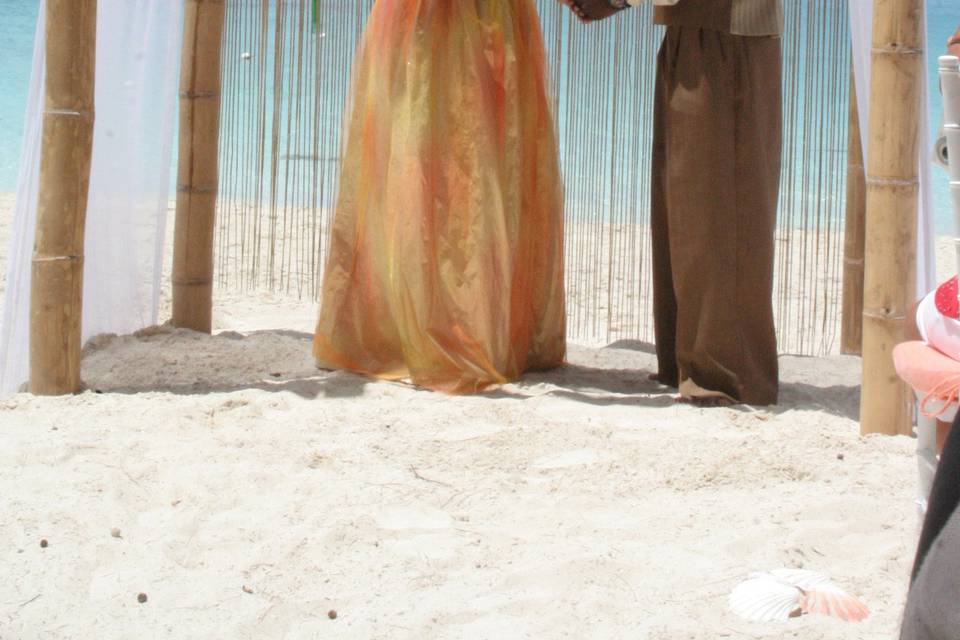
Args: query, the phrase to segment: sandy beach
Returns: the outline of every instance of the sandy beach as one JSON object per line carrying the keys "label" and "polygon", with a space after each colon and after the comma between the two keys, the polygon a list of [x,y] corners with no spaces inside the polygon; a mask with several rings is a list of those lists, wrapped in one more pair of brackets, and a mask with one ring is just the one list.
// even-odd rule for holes
{"label": "sandy beach", "polygon": [[[455,398],[314,368],[309,348],[316,306],[290,297],[217,291],[214,337],[156,327],[135,336],[98,338],[88,346],[82,368],[88,391],[72,398],[36,398],[23,393],[0,402],[0,639],[124,638],[575,639],[712,640],[722,638],[871,639],[896,637],[917,535],[913,442],[909,438],[860,437],[858,422],[860,360],[852,357],[782,357],[782,404],[774,409],[699,409],[675,403],[670,392],[645,380],[654,363],[651,344],[623,341],[602,347],[571,345],[568,365],[481,396]],[[751,571],[797,566],[826,573],[872,608],[870,619],[854,625],[812,615],[778,624],[745,623],[727,611],[727,594]],[[0,263],[5,263],[12,199],[0,196]],[[945,244],[941,250],[944,270],[952,258]]]}

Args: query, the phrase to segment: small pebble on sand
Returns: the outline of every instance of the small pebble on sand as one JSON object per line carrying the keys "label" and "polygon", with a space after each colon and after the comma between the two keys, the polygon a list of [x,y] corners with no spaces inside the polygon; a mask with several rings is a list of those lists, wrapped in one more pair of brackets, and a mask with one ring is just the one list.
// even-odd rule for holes
{"label": "small pebble on sand", "polygon": [[328,615],[329,619],[333,620],[337,618],[338,616],[336,610],[329,610]]}
{"label": "small pebble on sand", "polygon": [[40,543],[40,547],[43,548],[47,548],[49,545],[48,541],[45,539],[41,539]]}
{"label": "small pebble on sand", "polygon": [[146,594],[144,593],[139,593],[137,597],[137,601],[142,604],[147,602],[148,598]]}

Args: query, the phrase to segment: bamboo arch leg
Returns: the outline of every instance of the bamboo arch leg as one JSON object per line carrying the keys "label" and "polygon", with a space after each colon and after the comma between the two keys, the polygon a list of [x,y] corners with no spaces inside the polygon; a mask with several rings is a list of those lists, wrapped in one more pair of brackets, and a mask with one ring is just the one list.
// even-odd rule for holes
{"label": "bamboo arch leg", "polygon": [[220,56],[225,7],[223,0],[185,0],[183,48],[181,67],[180,121],[179,157],[172,288],[173,292],[172,324],[176,326],[209,333],[212,327],[212,297],[214,228],[218,181],[218,162],[220,95]]}
{"label": "bamboo arch leg", "polygon": [[874,7],[870,134],[868,160],[863,342],[863,376],[860,419],[862,433],[910,434],[912,394],[897,376],[892,359],[893,346],[904,339],[905,313],[915,296],[916,246],[919,186],[918,167],[921,76],[923,72],[924,0],[876,0]]}
{"label": "bamboo arch leg", "polygon": [[97,0],[48,0],[45,19],[46,45],[45,95],[36,233],[31,272],[30,345],[30,393],[56,395],[78,392],[81,384],[80,370],[84,232],[93,140],[96,25]]}
{"label": "bamboo arch leg", "polygon": [[841,353],[859,355],[862,351],[863,313],[864,255],[866,202],[865,172],[855,79],[851,72],[850,81],[850,104],[848,138],[848,159],[846,200],[841,337]]}

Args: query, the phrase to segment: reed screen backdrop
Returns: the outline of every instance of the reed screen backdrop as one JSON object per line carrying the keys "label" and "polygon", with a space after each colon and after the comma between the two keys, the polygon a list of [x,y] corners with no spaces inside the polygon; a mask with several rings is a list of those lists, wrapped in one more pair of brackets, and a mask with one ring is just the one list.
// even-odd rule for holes
{"label": "reed screen backdrop", "polygon": [[[221,182],[216,254],[219,285],[249,290],[264,289],[313,298],[317,297],[326,253],[326,239],[336,197],[341,127],[350,89],[350,68],[372,0],[227,0],[227,20],[223,43],[223,96],[221,126]],[[649,7],[632,10],[603,24],[581,25],[555,0],[537,0],[551,65],[566,192],[566,273],[570,339],[585,342],[652,341],[649,217],[649,184],[656,56],[662,32],[651,24]],[[839,340],[851,55],[847,2],[834,0],[785,0],[783,173],[779,219],[775,308],[783,352],[814,355],[835,352]]]}

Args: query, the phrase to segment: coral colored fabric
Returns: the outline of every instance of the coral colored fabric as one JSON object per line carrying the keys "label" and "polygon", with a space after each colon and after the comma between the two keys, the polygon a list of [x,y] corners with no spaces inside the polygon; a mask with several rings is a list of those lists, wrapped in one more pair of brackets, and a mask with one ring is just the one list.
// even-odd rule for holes
{"label": "coral colored fabric", "polygon": [[554,120],[549,106],[544,48],[534,0],[379,0],[370,15],[356,64],[339,193],[313,351],[320,364],[390,379],[411,378],[417,385],[453,393],[469,393],[516,378],[525,371],[561,364],[566,350],[563,269],[563,197]]}
{"label": "coral colored fabric", "polygon": [[[894,348],[893,355],[894,362],[898,375],[909,385],[916,390],[927,394],[950,381],[956,381],[960,385],[960,362],[945,355],[923,342],[917,341],[912,341],[899,344]],[[940,398],[946,398],[949,394],[945,391],[937,394]]]}

